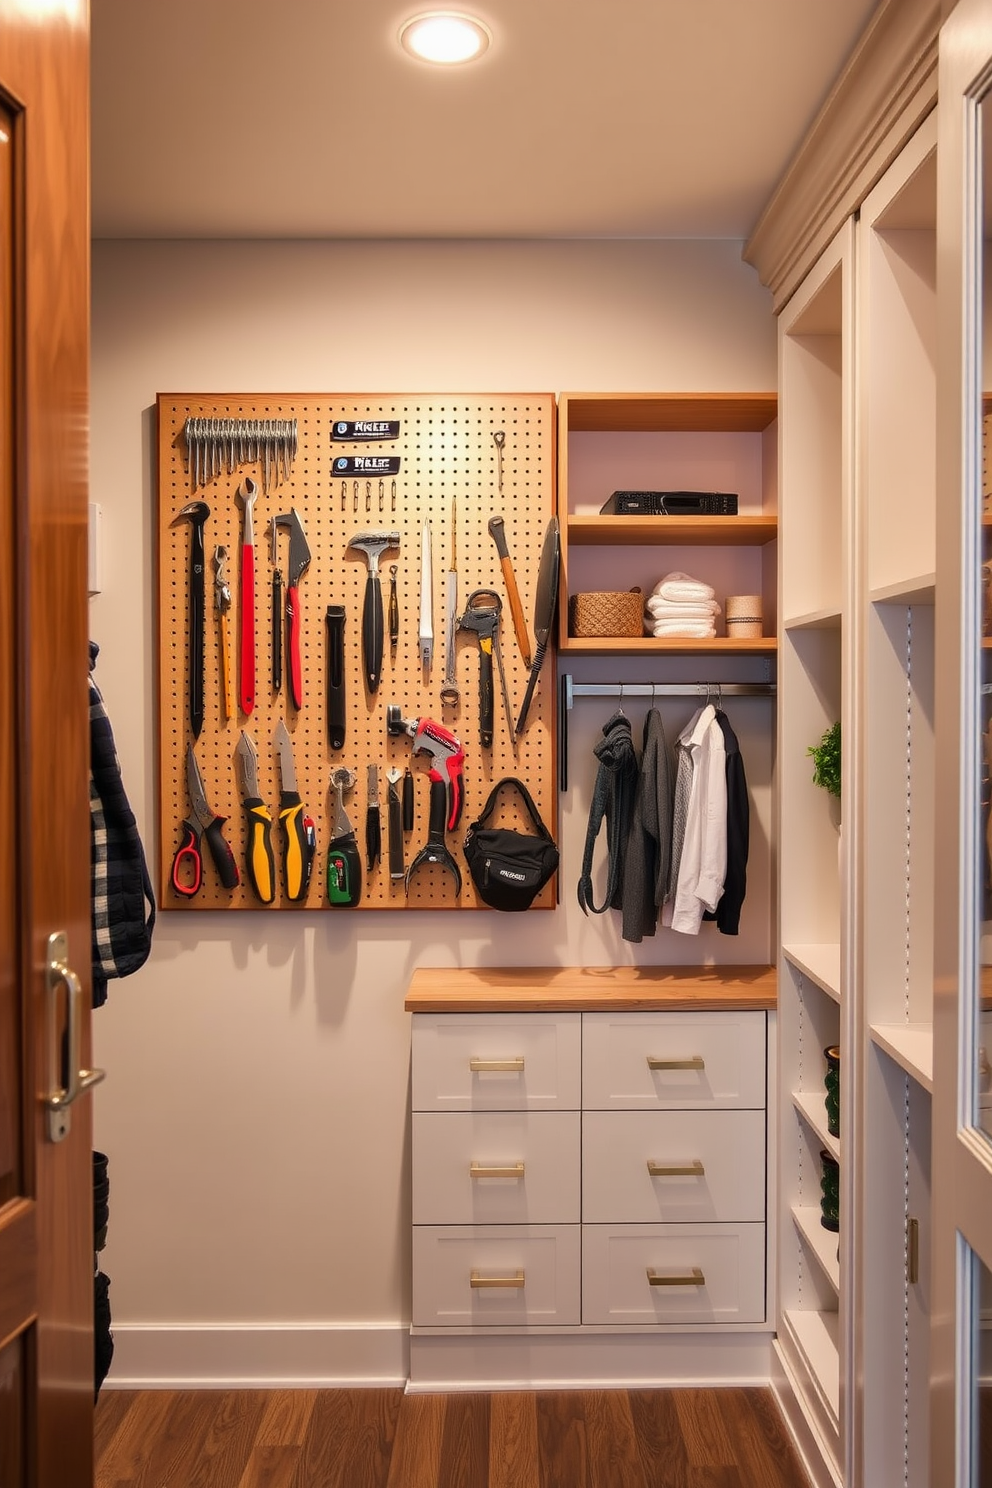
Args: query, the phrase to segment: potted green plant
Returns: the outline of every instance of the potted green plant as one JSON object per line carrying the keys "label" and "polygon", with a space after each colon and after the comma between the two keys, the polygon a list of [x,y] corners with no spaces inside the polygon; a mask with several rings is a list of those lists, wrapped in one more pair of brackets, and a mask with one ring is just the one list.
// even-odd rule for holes
{"label": "potted green plant", "polygon": [[838,720],[825,731],[819,743],[808,748],[807,753],[814,761],[813,783],[828,791],[830,795],[839,799],[841,794],[841,726]]}

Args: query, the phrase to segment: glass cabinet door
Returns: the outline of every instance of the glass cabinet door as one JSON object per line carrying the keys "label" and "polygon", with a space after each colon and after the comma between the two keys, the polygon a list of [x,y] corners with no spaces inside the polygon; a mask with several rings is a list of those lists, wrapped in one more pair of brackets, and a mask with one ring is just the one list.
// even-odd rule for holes
{"label": "glass cabinet door", "polygon": [[989,223],[992,218],[992,9],[985,0],[961,0],[941,30],[938,150],[938,504],[936,610],[936,801],[934,962],[933,1251],[931,1482],[962,1487],[992,1482],[992,1448],[987,1391],[992,1382],[992,919],[992,456],[986,441],[992,395],[992,296]]}

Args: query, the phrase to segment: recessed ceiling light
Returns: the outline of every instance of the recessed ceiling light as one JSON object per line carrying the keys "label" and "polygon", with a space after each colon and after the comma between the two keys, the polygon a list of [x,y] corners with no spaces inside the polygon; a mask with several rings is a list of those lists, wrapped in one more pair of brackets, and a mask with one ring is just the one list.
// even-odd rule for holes
{"label": "recessed ceiling light", "polygon": [[492,39],[489,29],[478,19],[461,13],[441,11],[417,14],[405,22],[400,31],[400,40],[405,50],[418,59],[441,65],[459,64],[478,58],[488,47]]}

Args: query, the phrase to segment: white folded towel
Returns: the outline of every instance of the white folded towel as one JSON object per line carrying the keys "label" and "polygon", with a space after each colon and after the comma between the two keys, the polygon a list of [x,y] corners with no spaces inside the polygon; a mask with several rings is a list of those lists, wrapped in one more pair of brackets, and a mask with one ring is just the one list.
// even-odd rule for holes
{"label": "white folded towel", "polygon": [[673,602],[691,602],[703,600],[712,600],[716,594],[712,587],[680,571],[674,571],[664,576],[655,587],[652,594]]}
{"label": "white folded towel", "polygon": [[716,630],[713,621],[684,619],[667,620],[645,621],[645,630],[647,634],[656,638],[670,638],[674,637],[693,638],[715,638]]}
{"label": "white folded towel", "polygon": [[646,602],[645,608],[649,615],[661,619],[681,618],[710,620],[721,612],[720,604],[714,600],[705,600],[677,603],[652,595]]}

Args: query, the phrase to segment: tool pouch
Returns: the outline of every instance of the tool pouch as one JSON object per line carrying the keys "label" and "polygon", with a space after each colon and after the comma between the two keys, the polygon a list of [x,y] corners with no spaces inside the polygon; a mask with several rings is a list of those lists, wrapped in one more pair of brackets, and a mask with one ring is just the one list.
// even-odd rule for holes
{"label": "tool pouch", "polygon": [[[554,840],[544,823],[527,788],[517,777],[506,777],[494,787],[478,819],[469,825],[463,844],[463,851],[474,884],[480,897],[489,906],[502,911],[514,912],[528,909],[536,896],[557,870],[560,855]],[[486,825],[495,808],[497,796],[504,786],[515,786],[526,806],[537,835],[523,833],[511,828],[490,827]]]}

